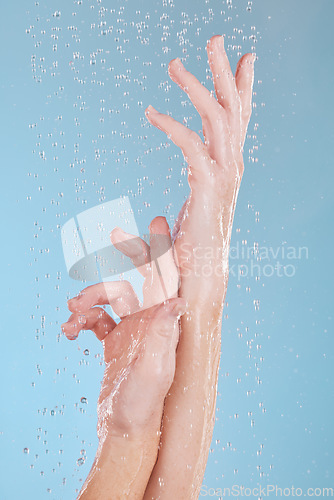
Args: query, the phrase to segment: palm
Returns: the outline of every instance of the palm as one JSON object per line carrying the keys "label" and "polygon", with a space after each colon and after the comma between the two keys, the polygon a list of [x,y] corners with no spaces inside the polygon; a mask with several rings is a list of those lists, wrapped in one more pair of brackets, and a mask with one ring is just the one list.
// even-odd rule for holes
{"label": "palm", "polygon": [[127,432],[132,423],[131,420],[136,416],[136,425],[143,425],[148,418],[151,407],[152,394],[141,390],[136,362],[144,353],[144,348],[147,338],[151,334],[150,325],[154,311],[149,309],[135,313],[123,319],[106,338],[104,342],[104,356],[106,365],[98,403],[98,409],[99,433],[101,433],[104,426],[109,424],[108,420],[112,417],[113,425]]}

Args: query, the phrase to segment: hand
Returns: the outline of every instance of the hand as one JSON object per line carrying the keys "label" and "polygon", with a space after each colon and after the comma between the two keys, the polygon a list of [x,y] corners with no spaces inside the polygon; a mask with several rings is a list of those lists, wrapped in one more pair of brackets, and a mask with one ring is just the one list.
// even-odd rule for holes
{"label": "hand", "polygon": [[165,402],[161,440],[158,458],[145,493],[144,500],[178,498],[190,499],[198,497],[206,465],[215,419],[215,406],[221,344],[221,317],[228,279],[228,256],[235,205],[244,167],[242,154],[248,123],[250,118],[254,67],[254,55],[246,54],[239,60],[234,78],[225,51],[222,37],[215,36],[208,42],[207,50],[217,100],[177,59],[170,62],[169,75],[187,94],[202,118],[204,143],[198,135],[169,116],[157,112],[150,105],[145,112],[149,122],[167,134],[182,151],[188,166],[188,178],[190,194],[176,221],[173,232],[174,247],[181,277],[181,285],[179,295],[188,301],[187,313],[181,318],[181,336],[177,351],[177,367],[174,380]]}
{"label": "hand", "polygon": [[[68,306],[72,314],[67,323],[62,324],[62,330],[69,339],[76,339],[81,329],[92,330],[103,344],[106,367],[98,404],[99,424],[99,434],[101,434],[101,427],[106,418],[112,425],[114,432],[130,432],[133,426],[140,427],[145,425],[154,412],[161,416],[160,408],[173,379],[175,366],[175,351],[179,335],[177,318],[185,311],[185,300],[176,298],[178,287],[178,272],[174,261],[168,225],[164,217],[158,217],[150,224],[150,246],[139,238],[132,237],[118,228],[112,231],[111,240],[118,249],[132,258],[137,268],[144,275],[143,296],[143,304],[141,304],[130,283],[126,281],[100,283],[86,288],[76,297],[68,301]],[[105,310],[99,306],[109,304],[122,319],[118,325]],[[159,260],[159,267],[163,280],[158,274],[154,257],[161,254],[160,245],[166,246],[166,238],[169,242],[168,249]],[[136,262],[136,257],[143,259]]]}
{"label": "hand", "polygon": [[[168,225],[164,217],[156,217],[150,225],[150,248],[141,239],[129,241],[127,234],[118,229],[112,232],[111,239],[115,246],[131,256],[145,277],[143,289],[143,304],[141,305],[131,285],[126,281],[102,283],[85,288],[76,298],[69,300],[68,306],[72,314],[68,322],[62,325],[62,330],[69,339],[76,339],[81,329],[91,329],[103,344],[106,366],[98,406],[98,433],[100,441],[98,453],[88,481],[89,486],[88,493],[94,496],[97,488],[101,488],[101,482],[92,482],[91,478],[96,476],[96,470],[102,471],[101,461],[107,467],[110,462],[117,468],[123,467],[121,462],[109,457],[110,449],[121,442],[121,456],[127,456],[130,444],[136,442],[136,448],[128,458],[129,464],[133,458],[136,477],[124,477],[124,482],[115,489],[109,475],[105,475],[113,498],[122,498],[123,490],[133,483],[133,499],[144,491],[157,455],[164,400],[172,382],[175,370],[175,353],[179,335],[179,326],[178,319],[185,311],[185,300],[175,297],[178,287],[178,273],[174,262]],[[161,275],[164,280],[164,292],[162,288],[162,281],[154,262],[154,257],[162,253],[160,245],[169,242],[168,250],[163,256],[163,260],[159,259]],[[110,304],[113,309],[122,319],[118,325],[100,306]],[[145,470],[139,470],[137,454],[140,447],[146,449],[144,458]],[[138,241],[140,245],[140,262],[136,258]],[[99,458],[106,455],[110,458],[104,460]],[[88,486],[82,491],[86,496]],[[162,301],[157,306],[157,298]],[[118,441],[125,437],[125,442]],[[169,298],[166,302],[165,292]]]}
{"label": "hand", "polygon": [[[214,35],[207,44],[208,58],[213,77],[216,98],[190,73],[185,69],[179,59],[171,60],[169,67],[170,78],[185,91],[201,116],[204,139],[204,144],[199,135],[171,117],[157,112],[151,105],[146,109],[146,116],[150,123],[166,133],[176,145],[180,147],[188,165],[188,180],[191,190],[190,196],[181,211],[173,231],[173,240],[182,232],[181,241],[176,241],[176,250],[179,261],[181,275],[187,266],[186,259],[181,249],[181,243],[191,246],[199,244],[204,245],[219,233],[223,238],[225,247],[229,240],[236,199],[244,168],[242,153],[248,124],[251,114],[252,88],[254,76],[254,54],[246,54],[239,60],[234,78],[224,47],[224,37]],[[222,239],[218,238],[221,246]]]}

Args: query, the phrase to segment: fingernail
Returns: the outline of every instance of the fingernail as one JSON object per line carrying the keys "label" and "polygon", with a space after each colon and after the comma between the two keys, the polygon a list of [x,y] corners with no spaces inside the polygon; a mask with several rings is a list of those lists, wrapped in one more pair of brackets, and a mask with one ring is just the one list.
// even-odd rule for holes
{"label": "fingernail", "polygon": [[251,63],[252,61],[253,65],[256,59],[256,54],[252,54]]}
{"label": "fingernail", "polygon": [[170,230],[169,226],[165,217],[161,216],[158,216],[153,219],[149,225],[149,231],[155,235],[168,235]]}
{"label": "fingernail", "polygon": [[145,112],[146,115],[151,114],[156,114],[158,113],[152,105],[149,105]]}
{"label": "fingernail", "polygon": [[[116,241],[116,243],[120,243],[123,242],[124,238],[124,235],[128,235],[127,234],[124,230],[119,227],[116,227],[111,231],[110,236],[111,241]],[[121,239],[119,237],[120,235]]]}
{"label": "fingernail", "polygon": [[75,303],[80,297],[80,295],[79,295],[77,296],[76,296],[68,300],[67,303],[68,305],[72,303]]}
{"label": "fingernail", "polygon": [[175,61],[175,63],[179,69],[184,69],[184,65],[183,64],[179,58],[177,58],[173,61]]}
{"label": "fingernail", "polygon": [[124,233],[124,230],[121,228],[117,226],[111,231],[110,235],[111,234],[115,231],[119,231],[123,233]]}

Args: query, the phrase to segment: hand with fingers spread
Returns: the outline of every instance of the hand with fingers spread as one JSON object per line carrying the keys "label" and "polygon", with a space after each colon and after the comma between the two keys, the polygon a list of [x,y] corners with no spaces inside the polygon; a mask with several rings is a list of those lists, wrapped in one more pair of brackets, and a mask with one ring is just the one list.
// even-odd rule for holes
{"label": "hand with fingers spread", "polygon": [[[62,330],[69,339],[76,339],[81,329],[92,330],[103,344],[106,366],[98,406],[98,426],[99,446],[93,466],[80,494],[79,499],[142,499],[157,456],[164,400],[172,382],[175,370],[175,352],[179,337],[179,318],[185,311],[185,300],[177,297],[179,278],[174,261],[168,224],[163,217],[156,217],[150,225],[150,247],[141,239],[131,238],[118,228],[111,233],[111,240],[114,246],[130,257],[144,277],[143,304],[140,303],[130,283],[124,281],[103,283],[87,287],[76,298],[69,300],[68,306],[72,314],[68,322],[62,325]],[[122,320],[117,324],[100,306],[109,304]]]}
{"label": "hand with fingers spread", "polygon": [[[211,222],[212,212],[218,213],[222,236],[228,237],[233,217],[236,199],[244,168],[243,159],[243,149],[247,128],[251,114],[252,90],[254,75],[254,54],[246,54],[239,60],[234,77],[224,48],[224,36],[213,36],[207,46],[209,64],[212,72],[216,98],[189,72],[184,67],[179,59],[171,60],[169,67],[169,77],[186,92],[202,119],[203,142],[198,134],[169,116],[158,112],[150,105],[146,110],[146,116],[150,123],[164,132],[176,145],[180,147],[188,165],[188,180],[191,190],[189,198],[182,209],[177,220],[173,234],[174,239],[182,228],[182,233],[188,233],[188,238],[193,237],[193,231],[186,231],[182,224],[189,219],[190,229],[202,222]],[[197,209],[200,219],[194,220],[196,216],[188,217],[190,211],[197,215]]]}
{"label": "hand with fingers spread", "polygon": [[215,419],[215,407],[221,340],[221,319],[228,279],[228,257],[232,226],[237,196],[244,168],[243,159],[243,148],[252,107],[252,88],[254,76],[254,54],[245,54],[239,61],[233,76],[224,46],[224,37],[213,36],[207,44],[208,61],[211,69],[216,97],[185,69],[180,60],[174,59],[169,66],[169,76],[189,97],[202,119],[203,142],[198,134],[178,122],[170,116],[160,113],[150,106],[146,109],[146,116],[150,123],[164,132],[182,151],[188,166],[188,180],[191,192],[176,221],[173,232],[174,248],[181,279],[179,295],[187,300],[187,312],[181,319],[181,334],[177,352],[175,377],[165,402],[159,455],[144,496],[145,500],[193,499],[198,497],[209,451]]}

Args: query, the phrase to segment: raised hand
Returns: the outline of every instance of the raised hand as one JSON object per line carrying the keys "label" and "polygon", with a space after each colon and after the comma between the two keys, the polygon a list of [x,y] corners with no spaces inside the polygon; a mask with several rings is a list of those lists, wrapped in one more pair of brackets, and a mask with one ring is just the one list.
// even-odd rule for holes
{"label": "raised hand", "polygon": [[[246,54],[239,60],[234,77],[224,47],[224,37],[214,35],[207,44],[208,59],[212,73],[216,97],[197,80],[191,73],[186,70],[179,59],[172,60],[169,65],[169,76],[180,88],[186,92],[201,117],[204,143],[198,134],[169,116],[158,112],[151,105],[146,109],[146,116],[150,123],[164,132],[182,151],[188,166],[188,177],[191,193],[185,208],[178,219],[176,228],[173,232],[175,236],[187,215],[192,208],[189,203],[193,203],[198,209],[195,213],[202,211],[201,222],[207,215],[212,216],[212,210],[218,210],[223,221],[222,231],[227,235],[225,229],[231,225],[236,198],[244,168],[242,152],[252,108],[252,88],[254,76],[254,54]],[[196,199],[190,199],[196,192]]]}
{"label": "raised hand", "polygon": [[204,143],[199,135],[171,117],[158,112],[150,106],[146,109],[146,116],[150,123],[164,132],[182,151],[188,166],[188,178],[190,194],[176,221],[173,232],[174,247],[181,277],[180,296],[188,301],[187,313],[181,318],[181,336],[177,351],[177,365],[174,380],[165,402],[160,451],[144,497],[145,500],[178,498],[191,499],[198,497],[208,455],[215,418],[215,405],[221,341],[221,317],[228,279],[228,256],[235,205],[244,167],[242,154],[247,128],[251,113],[252,89],[254,74],[254,55],[246,54],[240,59],[234,77],[225,51],[223,37],[213,36],[207,45],[208,59],[212,73],[216,97],[208,90],[176,59],[170,62],[169,75],[187,94],[201,116]]}

